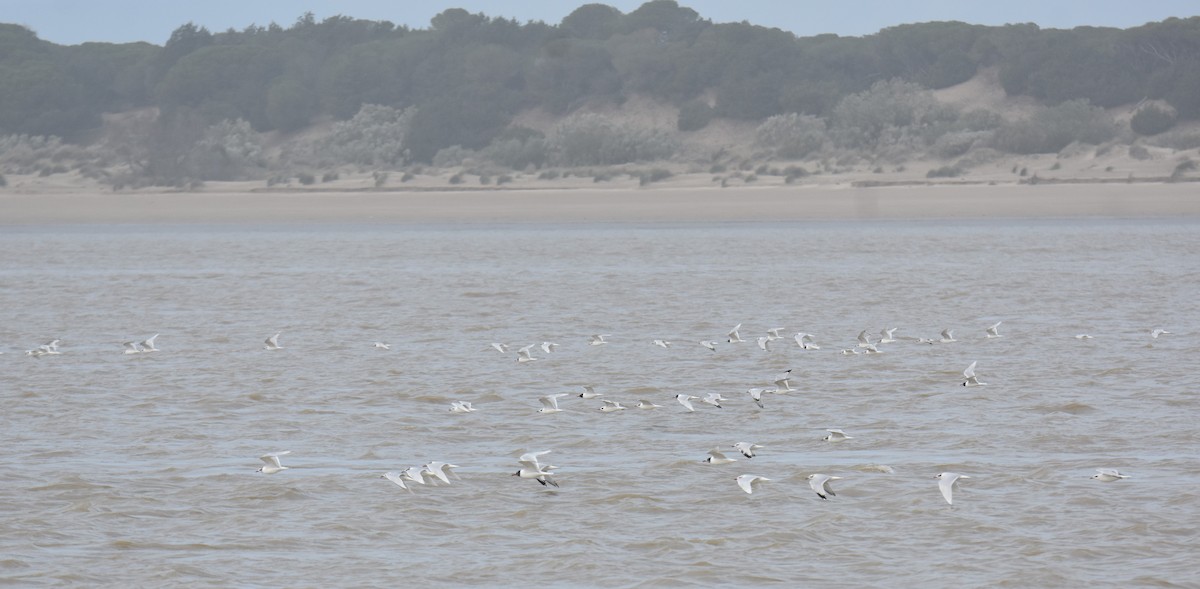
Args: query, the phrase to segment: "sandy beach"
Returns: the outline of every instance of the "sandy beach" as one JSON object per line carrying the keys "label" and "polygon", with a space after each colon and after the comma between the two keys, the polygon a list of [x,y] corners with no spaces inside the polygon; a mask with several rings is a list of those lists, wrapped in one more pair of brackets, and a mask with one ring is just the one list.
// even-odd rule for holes
{"label": "sandy beach", "polygon": [[878,187],[741,187],[735,188],[659,187],[647,189],[486,190],[423,192],[230,192],[0,193],[0,224],[158,223],[381,222],[385,223],[466,222],[685,222],[797,220],[1116,217],[1200,217],[1200,190],[1195,183],[1108,184],[924,186]]}

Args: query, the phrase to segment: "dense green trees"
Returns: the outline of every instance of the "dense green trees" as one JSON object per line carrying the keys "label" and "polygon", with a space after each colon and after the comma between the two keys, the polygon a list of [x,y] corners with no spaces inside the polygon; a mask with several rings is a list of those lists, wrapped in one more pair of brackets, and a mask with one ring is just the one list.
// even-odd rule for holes
{"label": "dense green trees", "polygon": [[[423,162],[451,144],[477,150],[490,144],[522,109],[535,108],[564,116],[589,103],[618,103],[637,93],[685,106],[680,129],[700,129],[714,116],[756,121],[790,113],[822,117],[834,122],[855,116],[862,124],[851,138],[844,123],[830,125],[831,138],[848,145],[876,143],[888,127],[912,123],[904,117],[933,117],[917,125],[940,125],[937,112],[919,112],[911,88],[936,89],[966,81],[982,67],[997,67],[1003,88],[1011,95],[1030,96],[1049,106],[1085,99],[1091,106],[1110,107],[1149,98],[1166,101],[1181,120],[1200,118],[1200,17],[1168,20],[1126,30],[1099,28],[1044,30],[1030,23],[990,28],[953,21],[894,26],[864,37],[815,36],[799,38],[787,32],[743,23],[714,23],[673,0],[653,0],[626,14],[602,3],[583,4],[557,24],[513,21],[451,8],[433,17],[428,28],[411,30],[388,23],[337,16],[319,21],[307,13],[288,26],[272,25],[213,33],[190,22],[177,28],[164,45],[94,43],[65,47],[43,41],[18,25],[0,25],[0,135],[19,133],[75,137],[99,124],[101,113],[157,106],[163,128],[205,128],[225,120],[244,120],[257,131],[295,131],[323,117],[345,121],[367,104],[412,111],[404,140],[410,158]],[[866,120],[885,111],[877,101],[895,98],[876,84],[909,84],[887,120]],[[1031,130],[1011,130],[1008,141],[1025,149],[1058,141],[1031,137]],[[971,142],[966,134],[945,145],[950,153]]]}

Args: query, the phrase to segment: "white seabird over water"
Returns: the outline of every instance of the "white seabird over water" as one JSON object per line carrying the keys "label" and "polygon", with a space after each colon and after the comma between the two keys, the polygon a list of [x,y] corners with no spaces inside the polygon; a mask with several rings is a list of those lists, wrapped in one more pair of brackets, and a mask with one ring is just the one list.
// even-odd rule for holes
{"label": "white seabird over water", "polygon": [[807,476],[811,488],[822,500],[828,500],[827,496],[837,496],[829,485],[831,481],[843,479],[840,477],[816,473]]}
{"label": "white seabird over water", "polygon": [[282,466],[279,457],[285,455],[290,454],[290,451],[281,451],[283,452],[271,453],[260,456],[260,460],[264,461],[265,465],[255,472],[261,472],[265,474],[274,474],[288,469],[288,467]]}
{"label": "white seabird over water", "polygon": [[949,505],[952,505],[953,487],[956,482],[960,479],[969,479],[972,477],[951,472],[942,472],[934,477],[939,480],[938,484],[941,493]]}
{"label": "white seabird over water", "polygon": [[752,493],[755,487],[763,482],[772,480],[758,475],[742,474],[735,479],[740,488],[748,494]]}

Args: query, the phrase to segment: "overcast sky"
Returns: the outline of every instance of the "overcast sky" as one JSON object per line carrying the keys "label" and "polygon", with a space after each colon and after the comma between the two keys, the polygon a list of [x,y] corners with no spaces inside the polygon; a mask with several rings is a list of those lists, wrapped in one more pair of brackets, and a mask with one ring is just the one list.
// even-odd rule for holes
{"label": "overcast sky", "polygon": [[[287,27],[308,10],[320,19],[339,14],[371,20],[386,20],[416,28],[426,28],[432,16],[450,7],[521,20],[541,20],[554,25],[586,0],[519,0],[497,1],[471,0],[7,0],[0,0],[0,22],[18,23],[32,28],[41,38],[65,45],[91,41],[164,43],[176,27],[190,21],[216,31],[274,22]],[[830,0],[680,0],[681,5],[693,8],[704,18],[717,22],[749,21],[754,24],[781,28],[802,36],[830,33],[861,36],[891,25],[939,20],[956,20],[985,25],[1032,22],[1044,28],[1071,28],[1077,26],[1108,26],[1125,28],[1174,16],[1183,17],[1200,15],[1200,3],[1196,0]],[[604,3],[628,13],[642,4],[642,0],[611,0]]]}

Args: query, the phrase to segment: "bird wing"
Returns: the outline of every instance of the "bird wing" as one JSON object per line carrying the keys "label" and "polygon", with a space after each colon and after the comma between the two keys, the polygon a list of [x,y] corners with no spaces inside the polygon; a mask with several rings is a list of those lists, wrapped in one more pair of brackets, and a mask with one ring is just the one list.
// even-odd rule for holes
{"label": "bird wing", "polygon": [[963,374],[965,378],[970,379],[975,378],[976,374],[975,373],[975,368],[978,361],[974,361],[964,370]]}

